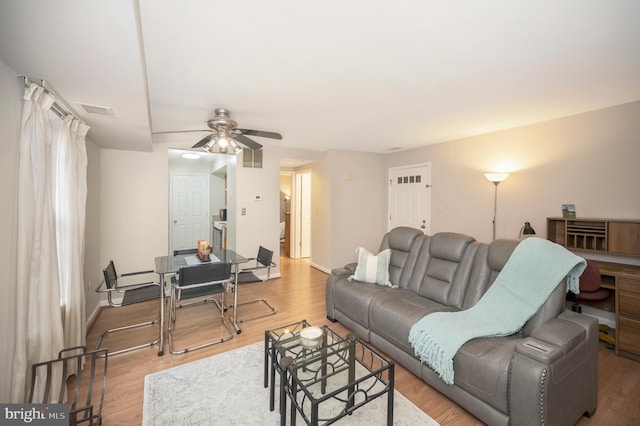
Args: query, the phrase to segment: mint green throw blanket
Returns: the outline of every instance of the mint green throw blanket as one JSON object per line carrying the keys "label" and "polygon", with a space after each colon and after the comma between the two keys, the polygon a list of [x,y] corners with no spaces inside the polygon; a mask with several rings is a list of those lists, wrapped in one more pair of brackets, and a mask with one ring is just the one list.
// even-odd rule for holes
{"label": "mint green throw blanket", "polygon": [[438,312],[427,315],[412,326],[409,336],[409,341],[417,356],[432,367],[447,384],[454,384],[454,373],[453,358],[461,346],[469,340],[480,337],[507,336],[516,333],[541,307],[565,276],[567,277],[567,290],[577,294],[579,290],[579,278],[586,266],[586,260],[575,255],[559,245],[543,239],[533,237],[526,239],[519,243],[491,286],[476,305],[465,311],[453,312]]}

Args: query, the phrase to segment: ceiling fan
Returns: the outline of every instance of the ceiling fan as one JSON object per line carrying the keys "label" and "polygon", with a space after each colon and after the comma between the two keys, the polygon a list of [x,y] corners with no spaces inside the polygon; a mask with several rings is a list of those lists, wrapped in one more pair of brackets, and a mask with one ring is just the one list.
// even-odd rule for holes
{"label": "ceiling fan", "polygon": [[225,154],[229,153],[234,154],[238,154],[242,148],[237,144],[239,143],[253,150],[257,150],[262,148],[261,144],[250,138],[246,135],[282,140],[282,136],[278,133],[265,131],[237,128],[237,122],[231,119],[229,110],[219,108],[214,110],[215,116],[207,121],[207,125],[211,129],[211,133],[206,136],[196,143],[192,148],[202,148],[208,152]]}

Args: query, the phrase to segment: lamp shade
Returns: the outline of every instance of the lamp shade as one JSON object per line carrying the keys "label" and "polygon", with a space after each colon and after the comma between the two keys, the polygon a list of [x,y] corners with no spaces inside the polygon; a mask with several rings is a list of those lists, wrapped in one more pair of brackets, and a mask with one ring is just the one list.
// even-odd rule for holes
{"label": "lamp shade", "polygon": [[523,235],[535,235],[536,233],[534,229],[531,226],[529,222],[525,222],[524,225],[522,232]]}
{"label": "lamp shade", "polygon": [[486,179],[495,184],[497,184],[505,180],[506,180],[509,175],[509,173],[485,173],[485,175]]}
{"label": "lamp shade", "polygon": [[531,226],[529,222],[525,222],[523,227],[520,229],[520,233],[519,237],[520,239],[525,238],[536,235],[535,231]]}

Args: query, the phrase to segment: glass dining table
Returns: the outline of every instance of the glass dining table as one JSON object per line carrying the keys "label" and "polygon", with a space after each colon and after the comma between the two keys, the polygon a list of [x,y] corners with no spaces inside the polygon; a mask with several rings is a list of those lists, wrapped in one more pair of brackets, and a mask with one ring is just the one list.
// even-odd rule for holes
{"label": "glass dining table", "polygon": [[196,254],[178,255],[159,256],[155,258],[155,271],[159,276],[161,292],[160,305],[160,335],[158,356],[164,355],[164,301],[166,292],[165,287],[167,278],[178,273],[183,266],[195,266],[199,264],[218,263],[232,263],[235,277],[232,282],[234,295],[232,324],[238,335],[241,331],[236,321],[237,315],[236,309],[238,304],[237,301],[238,294],[237,287],[237,275],[238,265],[249,261],[250,260],[229,249],[222,250],[212,250],[210,254],[210,261],[203,262],[198,258]]}

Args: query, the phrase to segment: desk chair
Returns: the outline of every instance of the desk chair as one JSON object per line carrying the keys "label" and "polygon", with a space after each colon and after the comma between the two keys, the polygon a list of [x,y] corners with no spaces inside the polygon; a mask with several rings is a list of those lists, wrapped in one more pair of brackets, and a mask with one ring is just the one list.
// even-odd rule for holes
{"label": "desk chair", "polygon": [[[253,273],[265,269],[267,273],[265,281],[270,278],[270,268],[277,265],[272,260],[274,252],[261,246],[260,245],[257,257],[246,259],[249,261],[255,260],[255,264],[253,267],[243,268],[238,271],[235,281],[238,284],[261,282],[264,281]],[[234,303],[236,308],[240,306],[257,303],[262,303],[270,310],[266,313],[244,318],[232,318],[233,323],[240,323],[268,316],[273,315],[278,311],[265,299],[261,298],[238,303],[237,301],[238,295],[238,289],[234,287]]]}
{"label": "desk chair", "polygon": [[[582,308],[580,304],[580,300],[593,301],[599,301],[604,300],[612,295],[612,291],[601,287],[601,275],[598,267],[593,261],[586,259],[587,265],[579,279],[579,294],[575,295],[574,303],[571,309],[576,312],[582,312]],[[615,337],[614,330],[604,324],[599,324],[599,339],[611,345],[615,345]]]}
{"label": "desk chair", "polygon": [[[123,307],[150,300],[159,299],[161,295],[161,290],[159,282],[146,282],[123,285],[119,284],[118,279],[154,273],[154,271],[150,270],[127,273],[118,275],[113,261],[111,261],[103,271],[104,278],[95,292],[103,293],[107,293],[109,306],[116,308]],[[104,331],[98,338],[95,349],[100,348],[103,338],[109,333],[127,330],[140,327],[154,325],[160,320],[160,316],[150,321],[115,328]],[[109,353],[113,355],[153,345],[159,342],[159,338],[153,341],[112,352]],[[114,300],[114,295],[122,297],[121,301]]]}
{"label": "desk chair", "polygon": [[[224,296],[228,289],[228,285],[231,279],[231,263],[210,263],[201,265],[182,267],[178,273],[177,278],[172,279],[172,285],[170,303],[171,320],[168,329],[169,349],[172,354],[179,354],[202,348],[223,342],[233,338],[234,332],[224,319]],[[182,300],[199,299],[203,303],[207,301],[201,299],[214,295],[219,295],[219,299],[212,299],[220,313],[222,324],[226,328],[228,335],[196,346],[183,349],[176,349],[173,344],[173,336],[176,318],[177,308],[185,308],[196,303],[178,306]]]}
{"label": "desk chair", "polygon": [[[42,362],[32,365],[30,390],[26,402],[30,404],[61,404],[66,402],[69,406],[69,419],[66,419],[69,425],[87,422],[91,425],[100,425],[102,421],[102,408],[106,385],[108,349],[100,349],[86,353],[86,347],[80,346],[61,350],[57,359]],[[68,374],[76,374],[73,387],[67,385],[67,378]]]}

